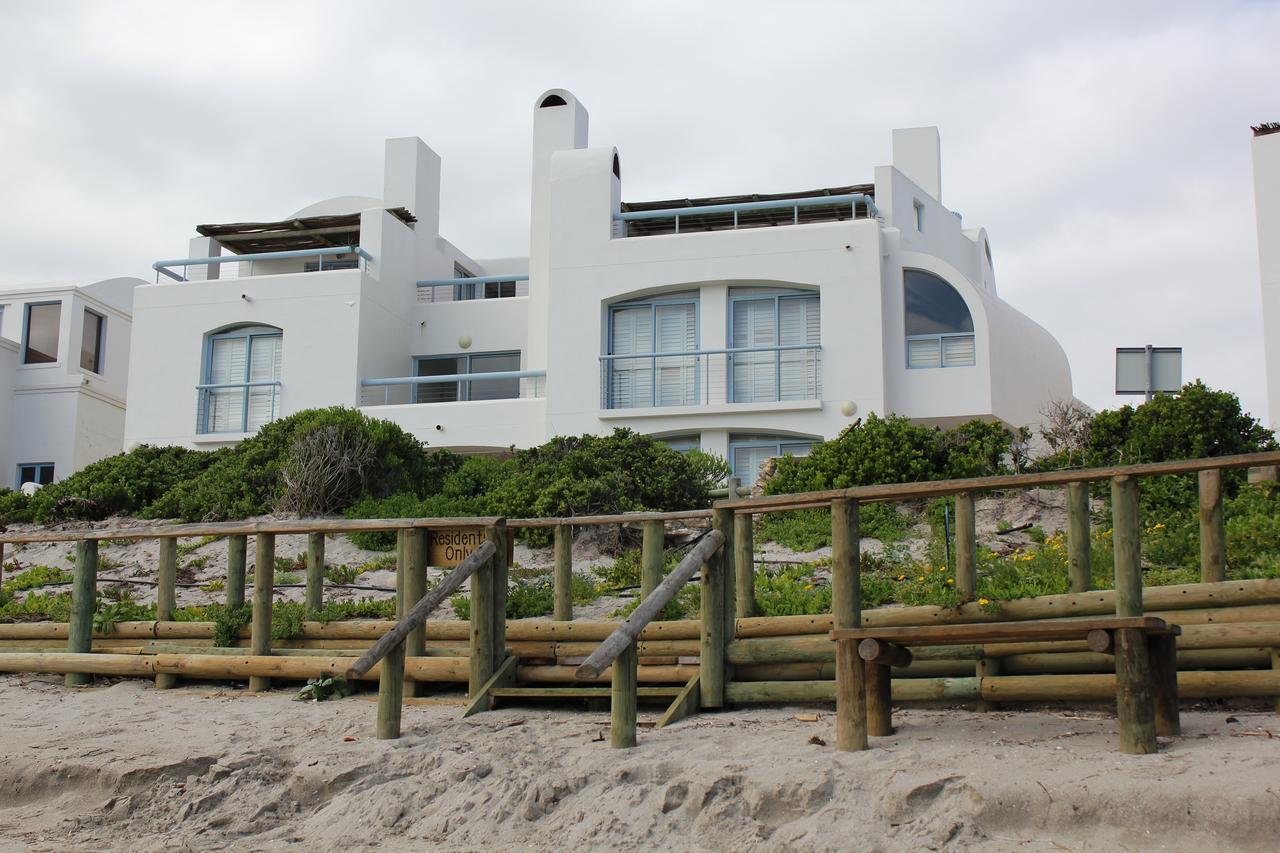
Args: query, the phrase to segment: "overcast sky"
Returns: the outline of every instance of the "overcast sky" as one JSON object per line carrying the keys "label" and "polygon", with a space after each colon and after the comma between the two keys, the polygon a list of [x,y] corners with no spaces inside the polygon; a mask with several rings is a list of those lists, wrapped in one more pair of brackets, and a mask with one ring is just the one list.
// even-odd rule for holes
{"label": "overcast sky", "polygon": [[1238,393],[1247,409],[1264,419],[1265,397],[1249,125],[1280,118],[1280,8],[1276,2],[864,3],[618,3],[226,2],[10,2],[0,14],[0,284],[151,274],[151,261],[183,255],[197,223],[278,219],[321,198],[380,194],[383,138],[417,134],[443,156],[442,233],[474,257],[527,254],[530,135],[534,98],[549,87],[573,90],[591,112],[591,143],[620,148],[625,200],[796,190],[871,181],[875,165],[890,163],[890,131],[896,127],[939,125],[943,146],[943,202],[990,233],[1000,295],[1056,335],[1070,357],[1077,396],[1100,409],[1131,401],[1113,394],[1113,348],[1150,343],[1185,347],[1184,375]]}

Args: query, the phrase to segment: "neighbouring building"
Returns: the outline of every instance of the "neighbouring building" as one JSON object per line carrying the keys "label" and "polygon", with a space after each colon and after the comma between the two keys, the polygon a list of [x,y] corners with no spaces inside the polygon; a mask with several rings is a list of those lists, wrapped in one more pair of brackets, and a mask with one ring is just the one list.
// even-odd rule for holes
{"label": "neighbouring building", "polygon": [[135,278],[113,278],[92,282],[0,286],[0,487],[18,488],[25,483],[46,484],[65,477],[88,464],[121,451],[123,443],[134,287],[146,282]]}
{"label": "neighbouring building", "polygon": [[893,131],[893,164],[877,167],[865,182],[799,192],[639,202],[623,202],[623,165],[616,148],[588,146],[588,113],[571,93],[556,89],[539,97],[534,108],[529,257],[475,259],[440,236],[440,158],[417,137],[387,140],[382,198],[340,196],[272,221],[198,226],[186,258],[156,262],[157,284],[138,287],[126,442],[216,447],[239,441],[275,417],[314,406],[347,405],[396,422],[433,446],[479,451],[535,445],[555,435],[634,428],[682,448],[697,447],[723,455],[746,481],[772,455],[804,452],[868,413],[895,413],[942,426],[982,417],[1015,426],[1038,423],[1046,401],[1072,399],[1070,369],[1062,349],[1047,331],[997,297],[989,238],[942,204],[939,132],[933,127]]}
{"label": "neighbouring building", "polygon": [[1268,397],[1269,427],[1280,432],[1280,123],[1267,123],[1253,128],[1252,152],[1257,231],[1263,315],[1266,386]]}

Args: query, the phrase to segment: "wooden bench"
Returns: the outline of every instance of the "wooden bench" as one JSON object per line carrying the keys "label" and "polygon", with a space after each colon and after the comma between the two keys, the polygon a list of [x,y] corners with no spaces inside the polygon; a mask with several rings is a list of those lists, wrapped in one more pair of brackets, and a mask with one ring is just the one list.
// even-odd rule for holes
{"label": "wooden bench", "polygon": [[837,748],[846,752],[867,749],[868,737],[892,734],[890,668],[909,666],[912,660],[910,646],[934,646],[981,643],[1085,640],[1091,650],[1115,656],[1117,712],[1121,752],[1133,754],[1155,753],[1157,735],[1168,736],[1180,734],[1176,674],[1176,638],[1182,629],[1155,617],[1119,617],[1107,618],[932,626],[835,629],[829,635],[836,644],[837,718]]}

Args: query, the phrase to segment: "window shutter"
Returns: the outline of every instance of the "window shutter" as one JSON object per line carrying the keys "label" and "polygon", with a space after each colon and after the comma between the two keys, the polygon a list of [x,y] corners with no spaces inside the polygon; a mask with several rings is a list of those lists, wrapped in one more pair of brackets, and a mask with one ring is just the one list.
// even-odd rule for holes
{"label": "window shutter", "polygon": [[[776,401],[777,362],[775,353],[762,352],[758,353],[734,353],[733,358],[733,402]],[[742,300],[733,301],[733,348],[775,346],[778,340],[777,318],[774,298]]]}
{"label": "window shutter", "polygon": [[[205,401],[206,410],[205,415],[206,430],[210,432],[240,432],[243,427],[245,396],[242,388],[209,389]],[[223,338],[212,340],[209,369],[208,384],[240,383],[244,381],[248,340],[244,338]]]}
{"label": "window shutter", "polygon": [[950,336],[942,339],[942,364],[947,367],[972,366],[976,363],[975,350],[975,341],[972,335],[966,336]]}
{"label": "window shutter", "polygon": [[[649,358],[616,358],[610,360],[610,387],[609,392],[610,408],[627,408],[653,405],[653,360]],[[611,316],[611,327],[612,354],[623,356],[630,354],[651,352],[654,344],[652,305],[614,310]]]}
{"label": "window shutter", "polygon": [[[282,337],[277,335],[251,337],[250,349],[249,382],[278,381],[280,377],[282,354]],[[246,424],[246,430],[252,432],[274,419],[277,413],[278,390],[275,385],[248,388],[248,416]]]}
{"label": "window shutter", "polygon": [[[667,357],[655,359],[656,376],[655,405],[660,406],[688,405],[697,401],[697,358],[693,356],[683,357]],[[690,351],[696,349],[696,305],[683,303],[679,304],[661,304],[654,306],[656,326],[655,352],[665,353]]]}
{"label": "window shutter", "polygon": [[[814,296],[780,298],[778,303],[779,321],[779,345],[817,344],[820,339],[820,313],[819,298]],[[778,400],[817,399],[817,353],[813,350],[787,350],[778,353],[780,386]]]}
{"label": "window shutter", "polygon": [[920,368],[932,368],[941,366],[940,341],[937,337],[907,340],[908,350],[908,367],[913,369]]}

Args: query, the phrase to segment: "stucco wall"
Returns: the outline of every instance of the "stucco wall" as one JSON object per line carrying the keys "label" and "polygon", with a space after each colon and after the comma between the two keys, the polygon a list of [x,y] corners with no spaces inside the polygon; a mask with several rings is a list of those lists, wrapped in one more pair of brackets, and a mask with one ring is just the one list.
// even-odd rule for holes
{"label": "stucco wall", "polygon": [[12,488],[16,463],[13,454],[13,419],[15,400],[13,391],[18,360],[18,343],[0,336],[0,488]]}
{"label": "stucco wall", "polygon": [[1270,428],[1280,431],[1280,133],[1253,137],[1252,147],[1258,244],[1264,331],[1265,362]]}

